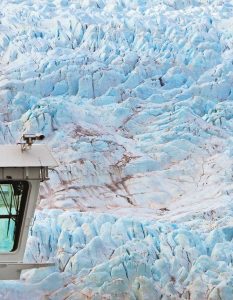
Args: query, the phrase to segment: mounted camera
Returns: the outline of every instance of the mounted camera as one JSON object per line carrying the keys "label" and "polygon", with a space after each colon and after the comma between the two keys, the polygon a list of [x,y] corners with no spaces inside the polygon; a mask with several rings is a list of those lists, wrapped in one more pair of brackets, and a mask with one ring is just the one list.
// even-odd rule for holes
{"label": "mounted camera", "polygon": [[32,144],[37,140],[40,141],[44,139],[46,137],[42,134],[23,134],[22,138],[21,136],[21,140],[18,144],[22,145],[21,146],[22,151],[26,150],[31,148]]}
{"label": "mounted camera", "polygon": [[22,138],[27,144],[27,145],[31,146],[34,142],[34,141],[38,140],[42,140],[46,137],[42,134],[23,134]]}

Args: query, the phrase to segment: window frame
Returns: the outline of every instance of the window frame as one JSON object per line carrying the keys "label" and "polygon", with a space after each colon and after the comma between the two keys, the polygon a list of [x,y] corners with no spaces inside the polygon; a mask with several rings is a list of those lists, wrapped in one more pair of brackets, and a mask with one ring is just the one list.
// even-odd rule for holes
{"label": "window frame", "polygon": [[[20,239],[23,233],[22,231],[25,217],[27,210],[28,205],[28,201],[30,194],[31,187],[30,182],[26,180],[21,180],[13,179],[11,180],[0,180],[0,185],[3,184],[9,184],[22,182],[24,185],[22,196],[20,201],[19,212],[17,220],[15,222],[14,237],[12,250],[7,251],[0,252],[0,256],[2,254],[8,254],[15,253],[18,249],[20,245]],[[9,215],[5,214],[7,215],[0,215],[0,219],[6,219],[10,220]]]}

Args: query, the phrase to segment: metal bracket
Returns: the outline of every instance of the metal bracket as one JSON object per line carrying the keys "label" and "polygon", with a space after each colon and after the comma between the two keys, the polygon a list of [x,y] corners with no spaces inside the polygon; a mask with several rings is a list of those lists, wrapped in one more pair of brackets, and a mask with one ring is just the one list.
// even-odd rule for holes
{"label": "metal bracket", "polygon": [[22,270],[30,269],[47,267],[51,267],[55,266],[55,263],[28,263],[10,262],[3,262],[5,263],[0,263],[0,280],[17,280],[21,277],[20,276]]}

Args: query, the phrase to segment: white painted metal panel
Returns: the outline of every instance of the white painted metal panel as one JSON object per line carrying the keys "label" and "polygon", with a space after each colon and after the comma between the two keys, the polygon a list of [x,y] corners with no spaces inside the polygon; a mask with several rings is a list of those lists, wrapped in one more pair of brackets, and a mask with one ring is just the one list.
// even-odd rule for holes
{"label": "white painted metal panel", "polygon": [[51,167],[55,167],[58,165],[56,161],[50,152],[46,145],[33,145],[30,149],[23,151],[21,150],[21,146],[19,145],[1,145],[0,148],[0,167],[44,167],[42,166]]}
{"label": "white painted metal panel", "polygon": [[48,267],[52,267],[56,264],[54,263],[22,263],[18,262],[14,263],[10,262],[6,262],[4,263],[0,263],[0,280],[16,280],[20,279],[20,275],[22,270],[29,269],[39,268]]}

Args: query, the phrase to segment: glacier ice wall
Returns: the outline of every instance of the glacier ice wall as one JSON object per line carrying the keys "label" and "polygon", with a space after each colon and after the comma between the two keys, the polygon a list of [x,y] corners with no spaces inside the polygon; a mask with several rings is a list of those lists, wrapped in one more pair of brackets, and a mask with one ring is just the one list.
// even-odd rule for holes
{"label": "glacier ice wall", "polygon": [[160,216],[162,207],[169,218],[176,216],[226,205],[230,201],[232,190],[231,183],[232,79],[232,30],[225,30],[231,23],[232,5],[230,1],[221,2],[217,1],[109,1],[2,1],[1,6],[0,54],[1,59],[0,90],[1,108],[0,113],[1,143],[13,143],[25,132],[44,132],[61,166],[52,174],[52,185],[44,185],[40,207],[67,207],[87,211],[103,211],[110,210],[120,214],[126,208],[136,214],[139,206],[149,216],[151,212]]}
{"label": "glacier ice wall", "polygon": [[[23,299],[118,299],[216,299],[232,299],[233,289],[232,279],[233,231],[232,223],[233,217],[233,207],[230,207],[224,217],[222,213],[200,216],[190,223],[182,224],[122,217],[118,218],[108,214],[65,212],[58,210],[46,210],[37,213],[35,222],[31,230],[25,259],[31,262],[56,261],[57,267],[25,272],[22,276],[25,283],[20,282],[14,283],[0,282],[0,287],[2,299],[13,299],[17,296]],[[202,218],[206,230],[197,227]]]}
{"label": "glacier ice wall", "polygon": [[1,299],[15,299],[19,293],[24,299],[77,299],[109,297],[114,293],[113,299],[154,299],[162,297],[166,299],[232,299],[231,215],[232,183],[232,129],[233,71],[232,50],[233,42],[232,19],[233,1],[205,0],[131,0],[87,0],[83,1],[67,0],[1,0],[0,8],[0,143],[14,143],[25,132],[41,132],[47,136],[47,140],[59,163],[59,168],[51,173],[51,182],[43,185],[35,223],[32,228],[25,259],[36,261],[56,260],[56,269],[30,272],[24,274],[25,282],[1,283]]}

